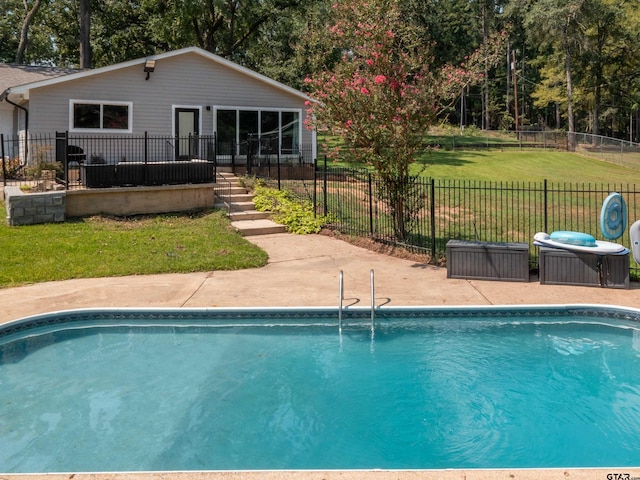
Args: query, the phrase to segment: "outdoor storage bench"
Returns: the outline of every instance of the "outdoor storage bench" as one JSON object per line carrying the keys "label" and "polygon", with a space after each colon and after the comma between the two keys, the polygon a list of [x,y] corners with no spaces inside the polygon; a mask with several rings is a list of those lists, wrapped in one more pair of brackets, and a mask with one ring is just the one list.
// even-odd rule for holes
{"label": "outdoor storage bench", "polygon": [[529,245],[525,243],[507,243],[453,240],[449,240],[446,246],[447,256],[447,278],[457,278],[522,282],[529,282]]}
{"label": "outdoor storage bench", "polygon": [[540,284],[547,284],[589,286],[596,286],[629,289],[629,253],[621,255],[608,255],[578,252],[555,248],[545,247],[540,247],[539,258],[539,264]]}

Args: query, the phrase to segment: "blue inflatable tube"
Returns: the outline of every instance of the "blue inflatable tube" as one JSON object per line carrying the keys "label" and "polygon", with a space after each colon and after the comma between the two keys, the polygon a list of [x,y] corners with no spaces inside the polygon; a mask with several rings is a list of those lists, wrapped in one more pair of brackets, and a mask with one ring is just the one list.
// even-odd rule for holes
{"label": "blue inflatable tube", "polygon": [[609,195],[604,201],[601,211],[600,220],[600,226],[603,236],[611,241],[621,237],[626,227],[626,218],[627,216],[626,205],[622,197],[619,193],[615,192]]}

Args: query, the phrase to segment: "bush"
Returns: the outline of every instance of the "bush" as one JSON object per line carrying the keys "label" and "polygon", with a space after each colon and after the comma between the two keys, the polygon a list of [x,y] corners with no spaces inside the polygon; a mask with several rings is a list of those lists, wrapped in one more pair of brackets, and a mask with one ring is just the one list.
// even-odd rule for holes
{"label": "bush", "polygon": [[55,170],[57,178],[63,178],[64,172],[64,168],[60,162],[39,162],[32,166],[25,167],[25,177],[33,179],[40,179],[42,176],[42,172],[46,170]]}
{"label": "bush", "polygon": [[14,159],[6,158],[4,160],[4,168],[0,168],[0,178],[2,178],[6,171],[6,179],[14,179],[18,177],[20,169],[22,168],[18,157],[12,158]]}
{"label": "bush", "polygon": [[318,233],[327,221],[326,217],[314,215],[314,208],[311,202],[301,200],[295,197],[292,192],[285,190],[278,190],[260,185],[256,185],[254,192],[255,194],[254,202],[256,210],[270,212],[273,220],[278,223],[285,225],[289,232],[297,234],[301,234]]}

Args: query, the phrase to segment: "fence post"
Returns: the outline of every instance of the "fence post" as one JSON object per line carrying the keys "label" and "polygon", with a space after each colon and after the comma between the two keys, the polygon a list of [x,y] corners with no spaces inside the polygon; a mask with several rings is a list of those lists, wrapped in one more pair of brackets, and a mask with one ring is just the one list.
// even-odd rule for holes
{"label": "fence post", "polygon": [[144,133],[144,163],[147,164],[148,162],[148,133],[146,130]]}
{"label": "fence post", "polygon": [[543,188],[543,200],[544,208],[543,206],[544,212],[543,211],[544,224],[544,232],[548,232],[548,202],[547,198],[548,192],[547,183],[547,179],[544,179]]}
{"label": "fence post", "polygon": [[[61,163],[63,167],[63,171],[65,184],[65,188],[68,189],[69,185],[69,177],[68,146],[68,131],[62,132],[55,132],[55,151],[56,161]],[[80,168],[80,163],[77,167]]]}
{"label": "fence post", "polygon": [[277,170],[278,186],[278,190],[281,190],[281,175],[280,156],[280,145],[278,146],[277,155]]}
{"label": "fence post", "polygon": [[7,173],[6,169],[5,152],[4,138],[4,134],[0,133],[0,151],[2,158],[2,163],[3,183],[3,187],[6,186],[6,179]]}
{"label": "fence post", "polygon": [[372,181],[372,176],[370,172],[368,172],[368,179],[369,201],[369,218],[370,234],[372,238],[374,233],[373,216],[373,202],[372,198],[373,194]]}
{"label": "fence post", "polygon": [[148,133],[146,130],[144,133],[144,184],[146,185],[149,183],[148,166],[147,167],[148,159]]}
{"label": "fence post", "polygon": [[324,211],[324,215],[328,215],[328,208],[327,187],[327,157],[325,154],[324,159],[323,189]]}
{"label": "fence post", "polygon": [[317,159],[313,159],[313,196],[314,218],[317,218]]}
{"label": "fence post", "polygon": [[214,132],[213,137],[213,158],[214,166],[213,164],[214,172],[214,183],[217,183],[217,157],[218,149],[217,136],[217,132]]}
{"label": "fence post", "polygon": [[231,140],[231,166],[233,174],[235,175],[236,171],[235,166],[235,158],[237,146],[235,140]]}
{"label": "fence post", "polygon": [[436,242],[435,235],[436,237],[435,218],[435,182],[434,178],[431,178],[430,185],[430,206],[431,228],[431,244],[432,262],[436,264]]}

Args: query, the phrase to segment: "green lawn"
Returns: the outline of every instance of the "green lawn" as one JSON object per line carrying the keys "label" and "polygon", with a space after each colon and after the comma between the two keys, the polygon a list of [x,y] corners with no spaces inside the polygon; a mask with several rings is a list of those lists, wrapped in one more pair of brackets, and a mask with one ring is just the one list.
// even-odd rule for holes
{"label": "green lawn", "polygon": [[540,182],[546,179],[551,182],[592,183],[637,183],[640,179],[640,174],[637,170],[623,167],[573,153],[540,150],[528,151],[491,151],[437,151],[423,155],[412,168],[413,173],[440,179],[450,179],[491,181]]}
{"label": "green lawn", "polygon": [[[411,169],[412,174],[441,179],[470,180],[498,182],[540,182],[546,179],[550,182],[595,183],[618,183],[631,184],[640,182],[640,171],[578,154],[555,150],[534,149],[530,150],[520,150],[516,147],[503,150],[495,149],[485,150],[481,149],[461,150],[436,149],[420,155]],[[319,137],[320,151],[319,158],[323,158],[322,144],[326,143],[329,148],[343,144],[338,137]],[[456,136],[456,144],[475,143],[485,137],[480,135]],[[490,132],[492,143],[513,143],[514,139],[496,132]],[[329,161],[329,165],[340,166],[362,166],[364,165]],[[424,139],[430,142],[445,137],[441,135],[430,135]],[[450,143],[450,135],[448,140],[444,143]]]}
{"label": "green lawn", "polygon": [[232,270],[264,266],[267,261],[267,253],[239,236],[231,227],[224,211],[204,211],[196,213],[173,214],[133,217],[125,219],[94,217],[69,221],[65,223],[10,227],[3,221],[0,226],[0,287],[13,287],[25,284],[64,279],[166,273],[180,273],[216,270]]}

